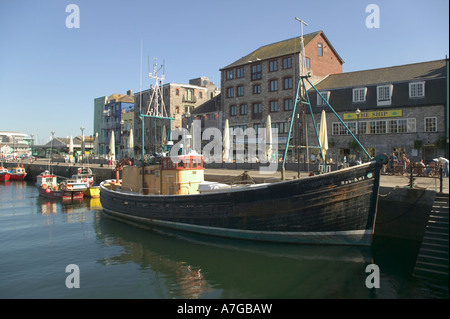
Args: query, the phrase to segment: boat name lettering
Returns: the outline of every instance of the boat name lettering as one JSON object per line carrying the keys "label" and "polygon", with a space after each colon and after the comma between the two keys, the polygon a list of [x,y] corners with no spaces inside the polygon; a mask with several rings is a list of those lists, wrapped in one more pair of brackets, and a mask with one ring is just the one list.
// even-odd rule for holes
{"label": "boat name lettering", "polygon": [[353,183],[362,181],[367,179],[367,177],[365,176],[359,176],[361,177],[357,177],[341,181],[341,185],[345,185]]}

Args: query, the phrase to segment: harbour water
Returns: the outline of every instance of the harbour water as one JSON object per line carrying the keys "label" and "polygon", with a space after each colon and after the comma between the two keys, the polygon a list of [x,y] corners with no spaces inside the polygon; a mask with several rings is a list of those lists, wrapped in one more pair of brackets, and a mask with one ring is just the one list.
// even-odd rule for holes
{"label": "harbour water", "polygon": [[[419,247],[418,243],[376,237],[373,247],[288,245],[239,241],[169,232],[158,229],[145,229],[113,220],[103,214],[99,199],[86,199],[76,202],[63,203],[59,200],[45,199],[39,196],[32,181],[24,182],[8,182],[0,184],[0,298],[5,299],[79,299],[115,298],[152,299],[387,299],[448,299],[448,289],[411,275]],[[367,282],[374,273],[366,272],[367,265],[377,265],[379,270],[379,288],[368,288]],[[70,287],[79,282],[79,287]]]}

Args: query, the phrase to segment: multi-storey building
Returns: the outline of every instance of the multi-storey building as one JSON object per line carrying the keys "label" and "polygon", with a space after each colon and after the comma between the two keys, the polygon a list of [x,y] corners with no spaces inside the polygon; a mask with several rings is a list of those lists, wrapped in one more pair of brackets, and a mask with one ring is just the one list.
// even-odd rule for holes
{"label": "multi-storey building", "polygon": [[95,98],[94,101],[94,114],[93,131],[92,136],[96,136],[96,133],[101,134],[102,132],[103,127],[104,117],[105,106],[108,100],[108,97],[104,96],[100,96],[102,97]]}
{"label": "multi-storey building", "polygon": [[[405,153],[406,157],[415,162],[424,159],[426,165],[438,156],[448,157],[448,81],[447,77],[448,67],[447,60],[433,61],[339,74],[331,74],[315,86],[366,149],[371,156],[383,153],[390,154],[394,152],[398,155]],[[354,160],[365,153],[359,148],[345,127],[330,110],[321,97],[311,89],[309,94],[313,111],[318,119],[315,124],[320,123],[320,112],[326,110],[329,147],[328,155],[336,160],[342,161],[344,156],[349,160]],[[308,122],[310,145],[318,144],[312,140],[315,135],[311,121]]]}
{"label": "multi-storey building", "polygon": [[[257,132],[259,128],[264,128],[267,117],[270,113],[272,126],[278,129],[278,149],[282,150],[286,141],[295,98],[300,71],[301,51],[301,42],[300,37],[290,39],[263,46],[229,65],[221,69],[221,84],[223,113],[223,118],[229,120],[230,129],[240,128],[244,130],[251,127]],[[304,48],[307,72],[311,73],[312,83],[317,82],[328,74],[341,73],[343,61],[322,31],[318,31],[304,36]],[[299,136],[297,133],[292,136]]]}
{"label": "multi-storey building", "polygon": [[33,135],[31,135],[31,139],[26,133],[17,132],[5,131],[0,131],[0,151],[1,155],[6,156],[19,156],[31,153],[31,147],[33,143]]}
{"label": "multi-storey building", "polygon": [[[103,116],[104,116],[101,133],[99,133],[99,154],[114,154],[116,157],[120,155],[121,145],[121,133],[122,129],[121,122],[123,113],[134,109],[134,99],[132,91],[128,90],[126,95],[117,94],[113,94],[109,96],[105,103]],[[109,149],[110,140],[113,132],[114,132],[115,147],[114,151]]]}
{"label": "multi-storey building", "polygon": [[169,120],[158,120],[146,117],[144,124],[146,153],[159,152],[163,143],[167,136],[163,137],[163,132],[169,133],[170,130],[183,127],[183,120],[185,121],[194,109],[220,93],[220,90],[206,77],[199,78],[190,80],[188,84],[167,83],[160,87],[151,88],[135,94],[134,97],[135,110],[134,115],[134,140],[136,144],[137,155],[140,151],[140,145],[142,145],[142,122],[140,118],[140,114],[153,115],[157,106],[158,112],[161,116],[173,118],[171,127],[169,127]]}

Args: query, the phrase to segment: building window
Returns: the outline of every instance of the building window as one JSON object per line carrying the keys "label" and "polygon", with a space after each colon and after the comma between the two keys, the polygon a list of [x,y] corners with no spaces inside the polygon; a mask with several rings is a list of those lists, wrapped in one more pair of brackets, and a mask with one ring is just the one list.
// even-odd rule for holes
{"label": "building window", "polygon": [[292,89],[293,87],[293,81],[292,77],[287,77],[289,78],[284,78],[284,87],[282,88],[287,89]]}
{"label": "building window", "polygon": [[240,67],[242,68],[238,68],[236,71],[236,78],[242,78],[244,75],[244,68]]}
{"label": "building window", "polygon": [[289,111],[293,110],[293,103],[292,99],[288,99],[284,100],[284,109],[285,111]]}
{"label": "building window", "polygon": [[230,127],[230,133],[232,133],[234,135],[239,135],[243,134],[246,130],[247,129],[247,125],[235,125]]}
{"label": "building window", "polygon": [[283,58],[283,69],[288,69],[292,67],[292,58],[290,57],[286,58]]}
{"label": "building window", "polygon": [[241,107],[240,111],[241,110],[240,114],[242,115],[246,115],[248,113],[247,108],[247,104],[242,104]]}
{"label": "building window", "polygon": [[260,103],[254,103],[253,106],[253,115],[258,115],[262,114],[262,104]]}
{"label": "building window", "polygon": [[353,90],[353,103],[362,102],[366,101],[366,96],[367,88],[356,88],[354,89]]}
{"label": "building window", "polygon": [[274,61],[269,61],[269,72],[273,72],[278,70],[278,67],[277,60],[272,60]]}
{"label": "building window", "polygon": [[244,96],[244,87],[241,85],[237,87],[237,96],[242,97],[240,96]]}
{"label": "building window", "polygon": [[410,133],[415,133],[416,131],[416,119],[414,118],[409,118],[411,119],[407,119],[407,132]]}
{"label": "building window", "polygon": [[199,98],[202,99],[203,97],[203,92],[199,92]]}
{"label": "building window", "polygon": [[194,90],[195,89],[185,88],[185,101],[188,102],[195,102],[194,95]]}
{"label": "building window", "polygon": [[272,127],[273,130],[277,130],[277,133],[280,134],[288,133],[289,129],[289,122],[280,122],[278,123],[272,123],[271,127]]}
{"label": "building window", "polygon": [[366,134],[367,132],[367,122],[363,121],[359,121],[358,123],[358,127],[357,132],[359,134]]}
{"label": "building window", "polygon": [[307,57],[305,59],[306,64],[306,68],[309,69],[310,69],[310,59],[311,58]]}
{"label": "building window", "polygon": [[232,116],[236,116],[237,114],[237,107],[236,105],[232,105],[230,108],[230,115]]}
{"label": "building window", "polygon": [[425,121],[424,126],[425,124],[425,132],[437,132],[437,117],[427,117],[423,120]]}
{"label": "building window", "polygon": [[383,134],[387,132],[386,123],[386,121],[384,120],[379,120],[375,121],[369,121],[369,134]]}
{"label": "building window", "polygon": [[277,112],[278,110],[278,101],[270,101],[270,112]]}
{"label": "building window", "polygon": [[[317,95],[317,103],[318,107],[320,105],[326,105],[329,100],[330,92],[321,92],[319,93],[323,96],[322,97],[318,94]],[[326,102],[324,100],[325,98]],[[322,98],[323,97],[323,100]]]}
{"label": "building window", "polygon": [[322,43],[318,43],[318,56],[323,56],[323,45]]}
{"label": "building window", "polygon": [[253,94],[260,94],[261,92],[261,85],[259,84],[257,84],[253,86]]}
{"label": "building window", "polygon": [[251,79],[253,80],[257,80],[262,78],[262,69],[261,64],[254,64],[256,65],[252,65],[252,70]]}
{"label": "building window", "polygon": [[390,105],[391,103],[391,94],[392,92],[391,87],[393,86],[389,85],[380,85],[382,86],[377,86],[377,105]]}
{"label": "building window", "polygon": [[233,70],[227,70],[226,73],[226,79],[229,80],[233,79]]}
{"label": "building window", "polygon": [[233,87],[229,87],[228,89],[227,87],[227,97],[230,98],[234,97],[234,89]]}
{"label": "building window", "polygon": [[178,88],[177,90],[176,88],[176,96],[179,96],[179,92],[180,93]]}
{"label": "building window", "polygon": [[270,92],[277,91],[278,89],[278,81],[276,80],[270,80],[269,83],[269,90]]}
{"label": "building window", "polygon": [[411,82],[413,83],[409,83],[409,97],[412,98],[420,98],[425,97],[425,86],[424,88],[425,82]]}

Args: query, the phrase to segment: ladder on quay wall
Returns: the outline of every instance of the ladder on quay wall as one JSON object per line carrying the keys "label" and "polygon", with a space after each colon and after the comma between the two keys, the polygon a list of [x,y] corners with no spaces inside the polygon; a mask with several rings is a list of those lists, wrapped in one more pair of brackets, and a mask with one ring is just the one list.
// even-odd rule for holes
{"label": "ladder on quay wall", "polygon": [[427,280],[446,283],[448,286],[449,278],[449,195],[447,194],[438,193],[435,198],[433,206],[431,211],[417,259],[413,274],[415,277],[422,278]]}

